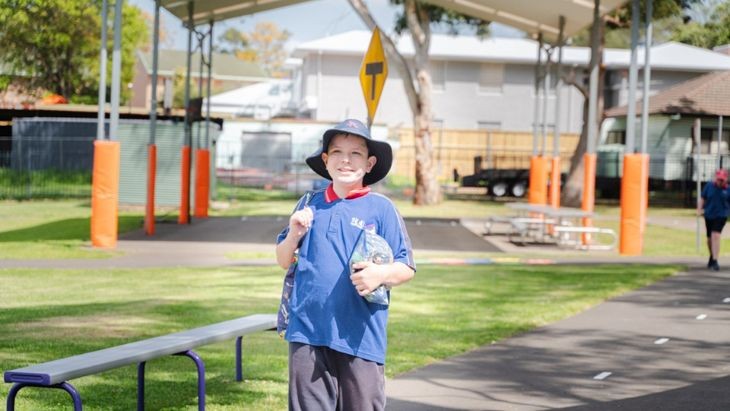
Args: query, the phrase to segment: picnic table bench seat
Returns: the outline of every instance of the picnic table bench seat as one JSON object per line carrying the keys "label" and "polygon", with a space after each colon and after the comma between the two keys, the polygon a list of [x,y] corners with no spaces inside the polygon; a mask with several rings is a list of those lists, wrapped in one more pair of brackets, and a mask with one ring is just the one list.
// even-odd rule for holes
{"label": "picnic table bench seat", "polygon": [[[618,239],[614,230],[609,228],[596,227],[592,226],[556,226],[554,228],[558,241],[559,246],[573,247],[585,250],[610,250],[614,249],[617,243]],[[591,234],[609,239],[609,243],[599,243],[595,241],[583,242],[581,237],[585,234]]]}
{"label": "picnic table bench seat", "polygon": [[70,394],[74,402],[74,410],[81,410],[81,399],[75,388],[68,381],[77,378],[91,375],[132,364],[138,364],[138,410],[144,409],[144,366],[147,361],[169,355],[184,355],[190,357],[196,364],[198,371],[198,384],[199,410],[205,410],[205,387],[204,364],[198,355],[192,351],[196,347],[236,338],[236,380],[242,381],[241,356],[241,341],[243,336],[260,331],[276,329],[276,314],[255,314],[236,319],[112,347],[4,372],[4,382],[14,384],[7,397],[7,410],[14,410],[15,398],[19,390],[27,386],[63,389]]}

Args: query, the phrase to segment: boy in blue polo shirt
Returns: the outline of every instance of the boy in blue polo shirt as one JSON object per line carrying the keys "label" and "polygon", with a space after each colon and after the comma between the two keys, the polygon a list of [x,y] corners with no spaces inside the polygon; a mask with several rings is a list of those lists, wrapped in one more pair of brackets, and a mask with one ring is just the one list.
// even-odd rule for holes
{"label": "boy in blue polo shirt", "polygon": [[[347,120],[324,132],[322,147],[305,161],[318,174],[332,181],[326,189],[317,191],[309,198],[308,205],[291,215],[288,226],[278,235],[276,252],[278,263],[287,270],[298,250],[294,285],[289,302],[289,322],[285,336],[289,344],[289,410],[381,410],[385,409],[384,371],[388,306],[369,302],[363,297],[382,285],[390,288],[412,280],[415,270],[410,241],[403,222],[394,205],[388,198],[370,191],[370,186],[386,176],[392,164],[392,151],[389,144],[371,139],[368,128],[358,120]],[[372,230],[386,240],[393,252],[394,262],[390,264],[358,263],[350,269],[349,262],[357,241],[364,229]]]}

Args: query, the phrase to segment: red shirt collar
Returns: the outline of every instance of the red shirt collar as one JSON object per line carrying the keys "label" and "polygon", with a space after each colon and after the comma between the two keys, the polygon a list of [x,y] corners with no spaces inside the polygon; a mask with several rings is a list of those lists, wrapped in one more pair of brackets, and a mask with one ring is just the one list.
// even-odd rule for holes
{"label": "red shirt collar", "polygon": [[[365,195],[370,192],[370,186],[366,186],[361,188],[352,190],[346,195],[345,199],[353,199],[361,197]],[[330,184],[327,188],[325,192],[325,202],[330,203],[339,199],[340,199],[334,190],[333,185],[334,184]]]}

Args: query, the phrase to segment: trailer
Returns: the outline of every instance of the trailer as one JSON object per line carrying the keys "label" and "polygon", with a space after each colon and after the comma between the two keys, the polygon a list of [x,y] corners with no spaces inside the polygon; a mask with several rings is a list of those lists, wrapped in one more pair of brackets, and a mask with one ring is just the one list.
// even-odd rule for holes
{"label": "trailer", "polygon": [[487,194],[496,197],[503,197],[509,195],[520,198],[525,196],[529,185],[529,169],[482,169],[476,171],[474,174],[461,177],[461,185],[467,187],[487,187]]}

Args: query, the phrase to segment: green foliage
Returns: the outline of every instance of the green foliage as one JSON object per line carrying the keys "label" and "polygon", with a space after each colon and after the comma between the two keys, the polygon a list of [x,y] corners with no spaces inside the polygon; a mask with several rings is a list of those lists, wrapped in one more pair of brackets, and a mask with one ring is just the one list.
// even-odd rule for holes
{"label": "green foliage", "polygon": [[[653,0],[652,7],[652,13],[654,24],[653,43],[661,43],[670,39],[675,31],[682,23],[683,15],[695,4],[702,0]],[[615,48],[629,48],[631,43],[630,36],[630,27],[632,16],[632,5],[630,0],[603,18],[606,24],[605,41],[604,46]],[[589,26],[572,37],[572,45],[589,47],[591,27]],[[639,17],[642,27],[646,16],[646,6],[645,1],[641,0],[639,5],[640,17]]]}
{"label": "green foliage", "polygon": [[217,48],[222,52],[234,55],[241,60],[257,63],[267,75],[274,77],[280,77],[282,68],[287,56],[287,52],[284,47],[291,34],[286,30],[281,30],[274,22],[258,22],[251,32],[247,33],[242,32],[233,27],[229,28],[219,36]]}
{"label": "green foliage", "polygon": [[730,43],[730,3],[725,2],[720,4],[710,13],[704,21],[689,21],[687,24],[678,26],[672,38],[673,40],[703,48],[711,48]]}
{"label": "green foliage", "polygon": [[214,47],[218,52],[228,54],[234,54],[245,49],[249,44],[248,40],[245,34],[233,27],[229,27],[226,31],[219,35],[216,43]]}
{"label": "green foliage", "polygon": [[[40,88],[59,94],[73,101],[79,96],[96,96],[98,92],[100,37],[101,25],[101,2],[84,0],[0,0],[0,54],[0,58],[13,76],[23,78],[19,83],[25,88],[31,90]],[[134,6],[125,5],[123,11],[122,83],[126,84],[132,80],[134,64],[134,52],[148,37],[148,30],[140,10]],[[113,35],[110,23],[108,49],[112,48]],[[113,16],[113,9],[110,10],[110,22]]]}
{"label": "green foliage", "polygon": [[[489,36],[489,25],[491,22],[469,16],[425,2],[417,1],[416,6],[419,19],[425,18],[428,22],[446,27],[448,33],[456,35],[461,31],[468,27],[476,29],[476,34],[481,37]],[[399,34],[407,30],[406,16],[404,11],[396,14],[395,31]],[[391,0],[392,4],[404,6],[406,0]],[[421,21],[422,25],[425,22]]]}

